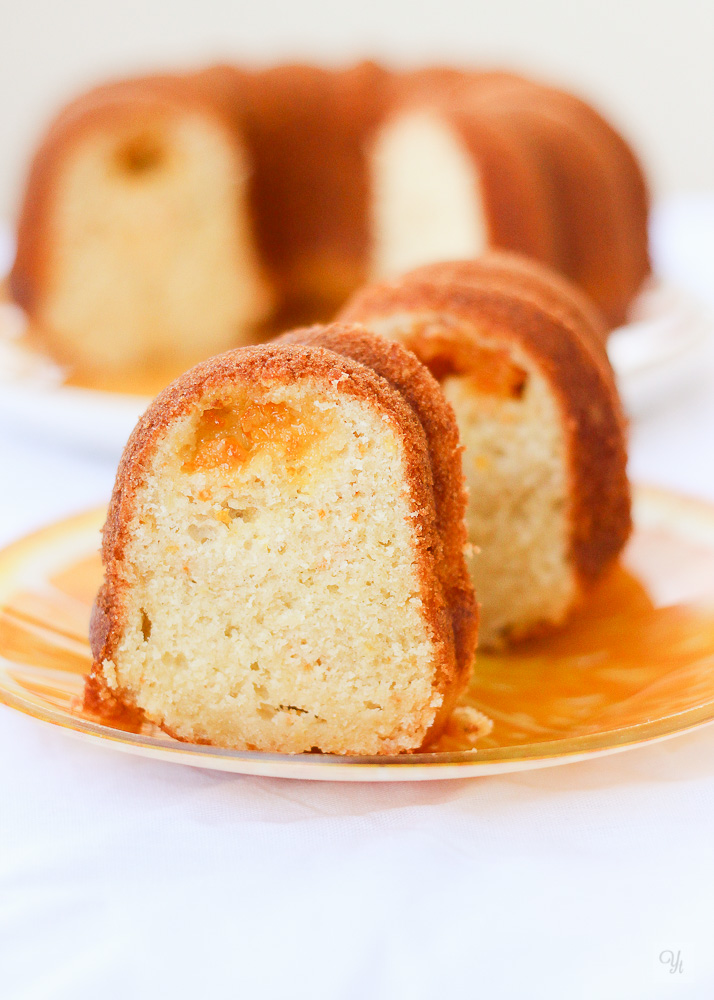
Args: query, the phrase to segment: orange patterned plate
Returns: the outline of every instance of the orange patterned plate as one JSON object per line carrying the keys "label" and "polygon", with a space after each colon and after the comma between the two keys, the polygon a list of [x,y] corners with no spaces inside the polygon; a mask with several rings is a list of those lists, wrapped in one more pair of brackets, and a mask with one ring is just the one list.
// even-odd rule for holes
{"label": "orange patterned plate", "polygon": [[565,629],[546,638],[521,644],[506,655],[477,655],[472,684],[463,702],[493,719],[493,729],[469,747],[458,727],[453,727],[433,752],[380,758],[343,757],[315,754],[289,755],[234,751],[177,742],[151,726],[123,729],[106,726],[81,711],[80,696],[90,657],[86,635],[91,604],[102,574],[97,550],[104,511],[97,510],[60,522],[20,541],[0,553],[0,702],[89,741],[162,760],[241,773],[328,780],[414,780],[461,777],[548,766],[619,751],[676,735],[714,721],[714,506],[646,487],[636,490],[635,515],[636,529],[623,560]]}

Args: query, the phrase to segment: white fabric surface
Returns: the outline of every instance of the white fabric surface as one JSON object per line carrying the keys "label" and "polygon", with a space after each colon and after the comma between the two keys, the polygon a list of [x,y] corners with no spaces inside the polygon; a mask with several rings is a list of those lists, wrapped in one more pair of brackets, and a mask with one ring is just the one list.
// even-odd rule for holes
{"label": "white fabric surface", "polygon": [[[711,900],[714,896],[714,727],[655,746],[584,763],[498,777],[395,785],[342,785],[240,777],[149,761],[86,745],[7,709],[0,709],[0,1000],[71,1000],[142,998],[348,998],[517,997],[591,1000],[714,996]],[[115,469],[106,458],[57,449],[6,424],[0,426],[0,544],[35,527],[107,499]],[[714,357],[686,387],[633,428],[631,466],[635,479],[669,485],[714,500]],[[714,305],[714,197],[672,201],[659,210],[653,227],[659,271],[689,286]],[[673,972],[659,958],[665,950],[681,956],[682,972]]]}

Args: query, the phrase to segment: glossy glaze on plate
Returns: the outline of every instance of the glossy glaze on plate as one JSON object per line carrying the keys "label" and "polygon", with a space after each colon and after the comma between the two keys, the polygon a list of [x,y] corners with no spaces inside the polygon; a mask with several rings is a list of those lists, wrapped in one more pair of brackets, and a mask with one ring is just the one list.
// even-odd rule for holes
{"label": "glossy glaze on plate", "polygon": [[286,755],[233,751],[176,742],[152,726],[112,728],[82,713],[80,697],[90,658],[87,636],[90,607],[102,575],[97,549],[104,511],[96,511],[59,523],[17,543],[0,555],[0,701],[46,722],[119,749],[188,764],[246,773],[331,780],[413,780],[463,776],[551,765],[623,749],[673,735],[714,720],[714,507],[655,490],[638,490],[635,510],[636,531],[623,560],[566,628],[546,638],[521,644],[510,653],[477,656],[472,684],[464,701],[494,720],[491,733],[477,741],[475,750],[455,736],[444,737],[434,752],[381,758],[343,758],[325,755]]}

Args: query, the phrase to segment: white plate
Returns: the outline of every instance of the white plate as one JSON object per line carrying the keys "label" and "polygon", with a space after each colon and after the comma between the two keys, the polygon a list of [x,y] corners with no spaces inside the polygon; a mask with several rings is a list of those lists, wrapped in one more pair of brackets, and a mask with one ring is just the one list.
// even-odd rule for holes
{"label": "white plate", "polygon": [[[0,417],[68,446],[96,451],[118,459],[130,433],[149,401],[148,397],[86,389],[65,385],[63,371],[50,360],[31,353],[24,347],[21,336],[25,321],[22,311],[9,304],[0,304]],[[660,405],[697,373],[707,352],[714,343],[714,320],[698,300],[677,286],[661,281],[654,281],[633,304],[630,322],[612,333],[608,347],[628,415],[635,419],[651,408]],[[12,255],[0,238],[0,276]]]}
{"label": "white plate", "polygon": [[50,360],[31,353],[24,346],[20,338],[25,324],[23,313],[16,307],[3,303],[0,307],[0,418],[65,445],[115,456],[117,461],[133,428],[151,400],[147,397],[85,389],[64,384],[62,370]]}
{"label": "white plate", "polygon": [[617,377],[626,410],[631,418],[637,418],[652,408],[664,403],[669,395],[677,391],[697,374],[714,344],[714,318],[706,307],[690,293],[669,282],[653,281],[635,300],[630,311],[629,322],[611,333],[608,343],[608,353]]}

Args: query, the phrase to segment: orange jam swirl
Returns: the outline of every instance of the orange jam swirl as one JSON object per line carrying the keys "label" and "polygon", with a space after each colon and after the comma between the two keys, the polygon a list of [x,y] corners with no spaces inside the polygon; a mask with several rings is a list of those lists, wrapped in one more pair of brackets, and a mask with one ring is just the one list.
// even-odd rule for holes
{"label": "orange jam swirl", "polygon": [[513,361],[505,348],[491,348],[476,344],[469,336],[455,329],[445,331],[425,323],[412,329],[404,339],[405,344],[431,372],[440,383],[449,376],[467,376],[477,392],[504,398],[521,399],[527,382],[527,373]]}
{"label": "orange jam swirl", "polygon": [[309,448],[324,434],[324,429],[313,416],[285,404],[267,401],[263,403],[253,402],[241,410],[221,406],[206,410],[201,416],[194,441],[182,469],[187,472],[203,471],[215,469],[234,470],[242,466],[252,454],[261,449],[268,449],[289,465],[304,457]]}

